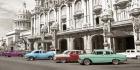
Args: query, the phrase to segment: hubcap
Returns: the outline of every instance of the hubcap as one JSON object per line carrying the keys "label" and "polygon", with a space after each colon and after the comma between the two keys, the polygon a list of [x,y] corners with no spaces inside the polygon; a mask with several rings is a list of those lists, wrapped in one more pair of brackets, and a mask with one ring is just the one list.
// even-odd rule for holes
{"label": "hubcap", "polygon": [[119,62],[118,60],[113,60],[113,64],[117,65]]}
{"label": "hubcap", "polygon": [[84,64],[86,65],[90,65],[90,61],[86,59],[85,61],[84,59]]}

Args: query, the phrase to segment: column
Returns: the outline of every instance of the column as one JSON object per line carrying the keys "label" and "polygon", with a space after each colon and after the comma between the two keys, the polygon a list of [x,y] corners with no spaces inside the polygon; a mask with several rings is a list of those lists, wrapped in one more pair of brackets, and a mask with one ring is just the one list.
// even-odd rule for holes
{"label": "column", "polygon": [[74,50],[74,41],[73,43],[74,39],[75,38],[70,38],[69,40],[70,44],[69,42],[69,48],[70,50]]}
{"label": "column", "polygon": [[58,18],[59,30],[62,31],[62,27],[61,20],[61,9],[60,7],[58,12],[59,14]]}
{"label": "column", "polygon": [[44,43],[43,41],[41,44],[41,48],[42,50],[46,50]]}
{"label": "column", "polygon": [[69,31],[70,27],[70,5],[65,6],[67,7],[67,15],[66,20],[67,28]]}
{"label": "column", "polygon": [[87,22],[89,27],[90,25],[90,8],[89,5],[90,7],[89,1],[90,0],[87,0]]}
{"label": "column", "polygon": [[88,38],[87,47],[87,51],[88,49],[87,53],[91,53],[92,51],[92,36],[89,36],[88,34]]}
{"label": "column", "polygon": [[92,27],[93,25],[93,0],[89,0],[89,10],[90,14],[89,12],[90,19],[89,23]]}
{"label": "column", "polygon": [[84,50],[87,50],[87,45],[88,39],[87,41],[87,36],[85,36],[83,37],[84,43]]}
{"label": "column", "polygon": [[112,47],[113,51],[117,52],[116,51],[116,47],[115,38],[112,38],[113,44],[112,42]]}
{"label": "column", "polygon": [[58,49],[60,48],[57,46],[57,41],[58,43],[57,38],[57,31],[55,30],[53,30],[53,32],[52,36],[53,34],[52,38],[52,42],[53,48]]}
{"label": "column", "polygon": [[50,33],[50,28],[49,19],[49,15],[50,15],[48,11],[47,15],[47,19],[48,29],[48,33]]}
{"label": "column", "polygon": [[84,21],[82,25],[82,27],[87,24],[87,9],[88,11],[87,7],[87,3],[83,0],[82,1],[82,7],[84,10]]}
{"label": "column", "polygon": [[72,3],[71,16],[72,21],[71,19],[72,23],[70,24],[73,26],[71,27],[75,29],[77,27],[75,26],[76,22],[75,24],[74,13],[75,15],[74,10],[75,5],[76,4]]}
{"label": "column", "polygon": [[40,33],[41,29],[40,27],[41,21],[41,17],[39,13],[38,15],[39,19],[38,24],[38,34],[41,35],[41,31]]}
{"label": "column", "polygon": [[70,43],[70,38],[67,38],[67,50],[71,50]]}
{"label": "column", "polygon": [[38,47],[38,43],[36,41],[34,44],[34,50],[39,50]]}

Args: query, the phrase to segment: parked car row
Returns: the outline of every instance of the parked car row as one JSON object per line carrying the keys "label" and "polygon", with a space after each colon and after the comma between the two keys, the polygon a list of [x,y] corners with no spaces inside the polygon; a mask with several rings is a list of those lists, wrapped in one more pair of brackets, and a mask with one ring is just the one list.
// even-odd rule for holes
{"label": "parked car row", "polygon": [[[24,52],[24,58],[28,60],[32,60],[33,62],[33,60],[42,59],[46,59],[53,60],[57,63],[59,62],[63,63],[70,62],[77,62],[82,65],[89,65],[95,63],[111,63],[116,65],[117,64],[122,63],[127,61],[127,59],[126,55],[122,54],[117,54],[112,51],[113,50],[97,49],[99,50],[95,50],[91,53],[87,54],[85,53],[81,50],[67,50],[65,51],[61,54],[56,54],[56,51],[49,51],[39,50],[35,50],[31,52],[25,54]],[[9,55],[9,51],[8,54],[8,55],[5,56],[9,56]],[[12,54],[10,54],[10,55],[14,55]],[[19,52],[14,52],[17,53]],[[17,56],[19,55],[18,53]]]}

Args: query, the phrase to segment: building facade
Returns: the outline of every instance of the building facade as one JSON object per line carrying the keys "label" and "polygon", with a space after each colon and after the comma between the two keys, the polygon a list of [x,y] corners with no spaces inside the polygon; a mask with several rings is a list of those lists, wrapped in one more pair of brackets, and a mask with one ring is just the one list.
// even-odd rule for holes
{"label": "building facade", "polygon": [[[139,16],[139,11],[140,6],[139,4],[140,0],[35,0],[35,7],[32,12],[31,23],[32,36],[27,39],[30,41],[30,48],[31,50],[38,49],[43,49],[48,50],[53,47],[57,49],[62,52],[67,49],[70,50],[74,49],[79,50],[87,50],[85,51],[90,52],[96,49],[111,49],[117,52],[121,52],[126,50],[127,49],[140,49],[139,36],[139,29],[138,27],[136,32],[135,25],[136,24],[140,25],[139,24],[139,19],[138,17],[138,22],[134,23],[134,18],[133,14],[138,13]],[[133,11],[130,9],[135,9],[135,8],[139,10]]]}
{"label": "building facade", "polygon": [[15,17],[14,22],[13,30],[10,32],[6,34],[7,40],[6,39],[8,48],[7,50],[11,49],[12,50],[25,50],[29,49],[28,46],[28,38],[27,40],[28,36],[32,35],[31,34],[31,24],[30,17],[31,19],[31,14],[27,8],[26,7],[26,3],[23,3],[23,7],[18,11]]}

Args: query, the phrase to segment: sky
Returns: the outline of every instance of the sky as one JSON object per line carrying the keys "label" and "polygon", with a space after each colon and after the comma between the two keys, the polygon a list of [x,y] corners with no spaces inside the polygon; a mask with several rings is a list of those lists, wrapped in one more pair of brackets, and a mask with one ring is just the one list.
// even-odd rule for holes
{"label": "sky", "polygon": [[26,2],[27,4],[27,8],[28,10],[32,10],[34,7],[34,3],[35,5],[34,0],[0,0],[0,38],[3,37],[5,37],[6,33],[10,32],[11,30],[12,32],[13,27],[14,21],[13,21],[17,12],[22,8],[23,8],[23,3]]}

